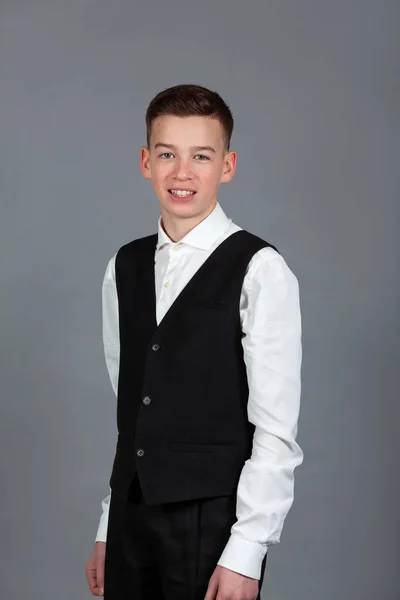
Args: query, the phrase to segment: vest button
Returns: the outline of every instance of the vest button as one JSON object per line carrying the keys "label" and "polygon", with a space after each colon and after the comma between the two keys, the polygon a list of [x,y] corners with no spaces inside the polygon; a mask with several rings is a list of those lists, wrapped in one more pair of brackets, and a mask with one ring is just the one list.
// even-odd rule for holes
{"label": "vest button", "polygon": [[160,345],[157,343],[156,343],[152,345],[152,350],[155,351],[159,350],[160,349]]}
{"label": "vest button", "polygon": [[151,398],[149,396],[145,396],[142,401],[144,403],[142,404],[149,405],[151,402]]}
{"label": "vest button", "polygon": [[142,457],[144,454],[144,450],[142,449],[138,449],[136,453],[138,455],[136,456]]}

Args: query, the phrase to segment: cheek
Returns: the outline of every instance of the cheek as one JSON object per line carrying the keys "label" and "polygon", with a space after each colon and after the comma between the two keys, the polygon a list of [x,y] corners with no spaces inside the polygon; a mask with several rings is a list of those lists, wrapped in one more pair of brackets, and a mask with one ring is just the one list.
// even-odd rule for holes
{"label": "cheek", "polygon": [[152,168],[152,177],[154,185],[161,185],[164,181],[169,175],[171,171],[171,167],[167,165],[159,165],[158,163],[158,165]]}
{"label": "cheek", "polygon": [[198,177],[202,180],[210,183],[219,179],[220,173],[220,169],[216,164],[212,163],[208,164],[201,163],[194,166],[193,170]]}
{"label": "cheek", "polygon": [[220,180],[220,172],[214,168],[209,168],[211,169],[204,169],[200,176],[201,181],[211,187],[214,187],[218,185]]}

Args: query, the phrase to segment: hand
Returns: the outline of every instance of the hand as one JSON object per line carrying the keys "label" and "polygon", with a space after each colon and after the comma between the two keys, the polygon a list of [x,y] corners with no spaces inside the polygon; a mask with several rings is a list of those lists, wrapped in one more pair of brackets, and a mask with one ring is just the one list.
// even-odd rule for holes
{"label": "hand", "polygon": [[218,565],[210,579],[206,595],[204,600],[256,600],[259,590],[259,580],[246,576]]}
{"label": "hand", "polygon": [[106,542],[96,542],[94,549],[87,563],[85,571],[90,590],[94,596],[104,596],[104,568],[105,562]]}

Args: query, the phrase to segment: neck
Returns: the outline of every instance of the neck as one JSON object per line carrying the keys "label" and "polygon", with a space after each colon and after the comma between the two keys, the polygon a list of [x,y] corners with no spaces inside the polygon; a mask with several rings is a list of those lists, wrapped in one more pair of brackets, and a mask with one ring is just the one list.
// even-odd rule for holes
{"label": "neck", "polygon": [[161,225],[168,236],[174,243],[179,241],[200,223],[214,210],[216,203],[205,212],[188,217],[178,217],[167,212],[161,208]]}

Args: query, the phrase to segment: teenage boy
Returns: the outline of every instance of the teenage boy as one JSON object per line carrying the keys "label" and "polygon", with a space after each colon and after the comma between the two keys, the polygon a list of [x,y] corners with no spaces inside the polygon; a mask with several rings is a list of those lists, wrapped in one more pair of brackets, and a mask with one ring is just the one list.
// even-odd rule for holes
{"label": "teenage boy", "polygon": [[296,441],[300,401],[301,323],[298,282],[276,247],[231,222],[216,199],[219,185],[231,181],[236,169],[236,153],[229,150],[233,124],[232,112],[217,93],[197,85],[179,85],[160,92],[146,109],[147,145],[141,149],[141,172],[152,183],[161,207],[157,233],[124,244],[108,263],[102,289],[104,351],[111,383],[117,398],[118,441],[110,482],[110,494],[102,502],[102,513],[93,552],[85,569],[91,593],[113,600],[259,600],[269,545],[279,543],[284,521],[294,499],[294,468],[302,463],[303,453]]}

